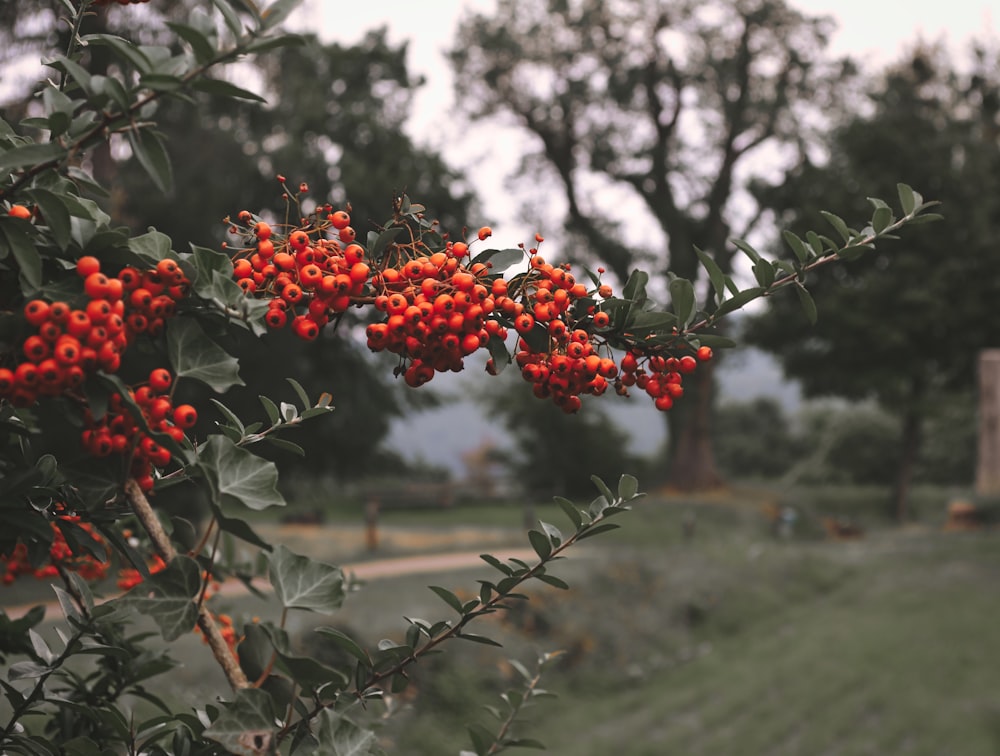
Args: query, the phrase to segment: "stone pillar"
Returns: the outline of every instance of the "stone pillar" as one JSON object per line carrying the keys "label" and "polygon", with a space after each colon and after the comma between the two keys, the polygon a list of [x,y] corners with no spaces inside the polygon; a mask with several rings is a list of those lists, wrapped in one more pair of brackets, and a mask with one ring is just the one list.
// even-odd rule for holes
{"label": "stone pillar", "polygon": [[976,480],[976,494],[983,496],[1000,496],[1000,349],[988,349],[980,352],[978,369],[979,375],[979,420]]}

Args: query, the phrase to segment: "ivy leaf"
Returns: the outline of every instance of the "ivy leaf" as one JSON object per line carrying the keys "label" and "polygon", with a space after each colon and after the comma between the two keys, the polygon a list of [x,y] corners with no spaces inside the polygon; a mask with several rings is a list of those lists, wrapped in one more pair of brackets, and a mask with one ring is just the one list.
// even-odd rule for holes
{"label": "ivy leaf", "polygon": [[132,252],[143,261],[154,266],[165,258],[177,259],[172,250],[172,243],[169,236],[150,227],[148,233],[133,237],[129,241],[129,247]]}
{"label": "ivy leaf", "polygon": [[238,360],[220,347],[206,335],[198,322],[192,318],[175,318],[170,321],[167,330],[167,345],[169,358],[178,378],[193,378],[204,383],[220,394],[235,385],[245,385],[238,373]]}
{"label": "ivy leaf", "polygon": [[281,544],[268,556],[270,580],[280,601],[285,608],[295,608],[327,613],[331,613],[342,605],[344,598],[344,580],[343,573],[338,567],[314,560],[294,553]]}
{"label": "ivy leaf", "polygon": [[240,504],[254,510],[262,510],[272,506],[285,506],[285,501],[277,489],[278,473],[274,463],[267,461],[236,445],[232,440],[222,435],[212,435],[198,451],[198,464],[206,478],[219,505],[230,503]]}
{"label": "ivy leaf", "polygon": [[238,690],[234,701],[226,705],[222,713],[202,735],[221,744],[231,753],[240,756],[257,756],[276,753],[276,747],[274,726],[275,718],[271,696],[263,690],[252,688]]}
{"label": "ivy leaf", "polygon": [[161,571],[151,576],[125,594],[119,601],[155,621],[165,641],[173,641],[192,630],[199,613],[194,600],[202,588],[201,570],[197,562],[187,556],[177,556]]}
{"label": "ivy leaf", "polygon": [[318,756],[382,756],[383,752],[379,746],[374,732],[364,729],[343,715],[330,709],[324,709],[317,718],[319,747],[313,752]]}

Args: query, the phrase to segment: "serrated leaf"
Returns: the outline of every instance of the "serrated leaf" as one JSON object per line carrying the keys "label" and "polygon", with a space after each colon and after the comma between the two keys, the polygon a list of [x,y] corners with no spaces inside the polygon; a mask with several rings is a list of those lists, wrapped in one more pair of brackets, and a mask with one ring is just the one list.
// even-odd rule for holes
{"label": "serrated leaf", "polygon": [[196,561],[188,557],[180,555],[170,561],[165,569],[148,577],[117,600],[154,620],[165,640],[173,641],[194,629],[198,614],[198,608],[194,600],[202,589],[201,569]]}
{"label": "serrated leaf", "polygon": [[252,688],[245,688],[237,691],[234,701],[224,705],[219,717],[203,732],[204,737],[216,741],[225,747],[229,753],[239,756],[263,756],[275,753],[276,746],[275,717],[271,696],[263,690]]}
{"label": "serrated leaf", "polygon": [[179,317],[170,320],[167,330],[167,348],[170,362],[178,378],[190,378],[201,381],[220,394],[232,387],[245,385],[239,375],[239,364],[237,358],[231,355],[209,338],[195,318]]}
{"label": "serrated leaf", "polygon": [[219,505],[242,505],[255,510],[261,510],[271,506],[285,506],[285,501],[277,489],[278,475],[275,464],[265,460],[238,446],[230,439],[221,435],[212,435],[198,451],[198,466],[202,470]]}
{"label": "serrated leaf", "polygon": [[279,600],[285,608],[293,608],[326,613],[331,613],[342,605],[344,597],[344,579],[342,571],[337,567],[294,553],[282,545],[278,545],[268,557],[270,579]]}

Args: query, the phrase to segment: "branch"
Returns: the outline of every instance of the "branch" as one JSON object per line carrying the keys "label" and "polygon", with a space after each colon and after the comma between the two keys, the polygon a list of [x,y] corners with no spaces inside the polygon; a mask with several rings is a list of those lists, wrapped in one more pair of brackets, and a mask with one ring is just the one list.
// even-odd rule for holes
{"label": "branch", "polygon": [[[234,657],[230,648],[223,637],[210,610],[203,603],[198,605],[198,615],[197,624],[203,633],[214,656],[233,690],[250,687],[250,684]],[[125,484],[125,495],[134,513],[149,536],[158,555],[168,563],[176,557],[177,553],[151,505],[135,479],[129,478]]]}

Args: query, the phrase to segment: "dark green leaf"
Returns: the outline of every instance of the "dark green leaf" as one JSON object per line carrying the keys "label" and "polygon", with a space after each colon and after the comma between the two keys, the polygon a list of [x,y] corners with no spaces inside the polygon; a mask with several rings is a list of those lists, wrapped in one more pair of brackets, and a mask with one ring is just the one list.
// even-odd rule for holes
{"label": "dark green leaf", "polygon": [[511,358],[503,339],[495,334],[491,334],[487,343],[487,348],[493,361],[495,367],[495,371],[499,374],[511,363]]}
{"label": "dark green leaf", "polygon": [[684,327],[689,324],[695,313],[695,294],[693,285],[689,280],[682,278],[675,278],[670,281],[669,288],[674,313],[680,326]]}
{"label": "dark green leaf", "polygon": [[316,717],[318,746],[314,752],[315,756],[382,756],[383,752],[379,746],[374,732],[362,728],[346,717],[327,707]]}
{"label": "dark green leaf", "polygon": [[565,590],[569,589],[569,585],[561,579],[548,574],[541,574],[534,576],[540,581],[557,588]]}
{"label": "dark green leaf", "polygon": [[215,55],[215,46],[212,41],[200,30],[184,24],[172,22],[167,22],[167,26],[170,28],[183,39],[190,44],[195,56],[199,63],[204,63],[211,60]]}
{"label": "dark green leaf", "polygon": [[277,489],[278,474],[274,463],[265,460],[238,446],[232,440],[220,435],[212,435],[198,451],[198,464],[209,483],[215,499],[221,506],[240,505],[256,510],[261,510],[271,506],[285,506],[285,501]]}
{"label": "dark green leaf", "polygon": [[744,240],[740,239],[733,239],[732,242],[737,248],[744,252],[753,263],[757,263],[761,258],[760,254],[754,247]]}
{"label": "dark green leaf", "polygon": [[897,183],[897,191],[903,214],[908,216],[912,214],[917,207],[922,203],[922,197],[918,194],[909,186],[903,183]]}
{"label": "dark green leaf", "polygon": [[703,266],[706,270],[717,300],[721,300],[725,290],[725,276],[713,257],[709,255],[699,248],[695,247],[695,251]]}
{"label": "dark green leaf", "polygon": [[723,302],[716,311],[715,316],[718,317],[725,314],[739,309],[751,301],[762,296],[765,290],[761,287],[752,287],[741,291]]}
{"label": "dark green leaf", "polygon": [[646,297],[646,285],[649,278],[648,274],[640,270],[635,270],[629,277],[623,289],[622,296],[623,299],[639,302],[645,301]]}
{"label": "dark green leaf", "polygon": [[792,250],[799,262],[806,263],[812,256],[810,251],[800,237],[788,230],[784,230],[782,233],[783,238]]}
{"label": "dark green leaf", "polygon": [[30,237],[19,225],[26,222],[11,218],[0,218],[0,260],[12,254],[20,271],[21,287],[24,294],[29,296],[39,289],[43,283],[42,266],[42,260]]}
{"label": "dark green leaf", "polygon": [[490,263],[492,273],[500,273],[515,265],[524,262],[525,258],[525,254],[524,250],[517,248],[512,249],[493,249],[485,250],[476,256],[471,263]]}
{"label": "dark green leaf", "polygon": [[775,276],[775,267],[767,260],[760,258],[752,267],[752,271],[759,285],[764,288],[769,287],[774,282]]}
{"label": "dark green leaf", "polygon": [[541,559],[545,559],[549,557],[552,551],[552,544],[546,535],[540,531],[531,529],[528,533],[529,541],[532,547]]}
{"label": "dark green leaf", "polygon": [[486,636],[470,633],[462,632],[454,637],[484,645],[488,645],[496,647],[502,647],[502,644]]}
{"label": "dark green leaf", "polygon": [[285,608],[294,608],[329,613],[340,607],[344,598],[344,575],[338,567],[313,560],[308,557],[295,554],[282,545],[278,545],[268,557],[270,579],[279,600]]}
{"label": "dark green leaf", "polygon": [[170,362],[178,378],[191,378],[201,381],[220,394],[235,385],[245,385],[239,375],[239,364],[237,359],[228,353],[209,338],[195,319],[178,317],[171,320],[167,328],[167,348]]}
{"label": "dark green leaf", "polygon": [[492,555],[488,554],[481,554],[480,558],[493,567],[502,573],[508,576],[513,575],[513,570],[508,566]]}
{"label": "dark green leaf", "polygon": [[272,426],[277,425],[281,422],[281,416],[277,407],[274,402],[265,396],[261,395],[260,394],[259,399]]}
{"label": "dark green leaf", "polygon": [[225,747],[229,753],[239,756],[262,756],[275,753],[276,744],[275,717],[271,696],[263,690],[252,688],[245,688],[237,691],[234,702],[224,705],[222,713],[203,733],[204,737],[216,741]]}
{"label": "dark green leaf", "polygon": [[284,439],[272,435],[265,438],[265,442],[275,447],[302,457],[306,455],[305,450],[299,445]]}
{"label": "dark green leaf", "polygon": [[34,188],[27,193],[37,204],[41,212],[44,223],[49,229],[58,247],[62,250],[66,249],[71,239],[71,222],[69,210],[62,200],[60,196],[46,189]]}
{"label": "dark green leaf", "polygon": [[351,638],[336,628],[323,626],[323,627],[316,628],[315,632],[328,636],[339,647],[356,658],[365,665],[369,665],[371,661],[366,651]]}
{"label": "dark green leaf", "polygon": [[83,37],[83,41],[90,44],[105,46],[115,51],[120,60],[130,63],[141,73],[151,70],[152,63],[148,57],[136,46],[124,38],[109,34],[90,34]]}
{"label": "dark green leaf", "polygon": [[604,523],[593,526],[580,535],[578,541],[590,537],[619,528],[619,525],[612,523]]}
{"label": "dark green leaf", "polygon": [[618,498],[626,502],[636,498],[638,494],[638,481],[633,475],[624,474],[619,478],[618,489]]}
{"label": "dark green leaf", "polygon": [[876,234],[881,234],[893,221],[893,212],[887,207],[877,207],[872,216],[871,225]]}
{"label": "dark green leaf", "polygon": [[235,99],[241,99],[255,101],[263,103],[267,101],[259,95],[250,91],[237,86],[227,81],[219,79],[199,78],[193,82],[193,87],[198,90],[212,95]]}
{"label": "dark green leaf", "polygon": [[464,614],[462,603],[454,593],[442,587],[436,586],[429,586],[429,589],[437,595],[459,614]]}
{"label": "dark green leaf", "polygon": [[130,144],[135,156],[159,190],[164,193],[169,193],[173,185],[173,177],[171,161],[162,140],[158,134],[149,128],[143,128],[136,131],[130,131],[128,135]]}
{"label": "dark green leaf", "polygon": [[614,495],[610,489],[601,478],[595,475],[593,475],[589,478],[609,505],[610,504],[615,501]]}
{"label": "dark green leaf", "polygon": [[841,237],[844,242],[849,241],[855,234],[851,231],[843,220],[838,216],[832,213],[825,211],[820,211],[820,213],[833,227]]}
{"label": "dark green leaf", "polygon": [[583,518],[581,513],[571,501],[562,497],[557,496],[553,499],[571,521],[576,529],[579,529],[583,522]]}
{"label": "dark green leaf", "polygon": [[66,149],[56,142],[50,142],[42,144],[30,144],[17,147],[0,154],[0,176],[4,176],[15,169],[29,166],[33,166],[63,157]]}
{"label": "dark green leaf", "polygon": [[809,292],[802,286],[796,285],[795,289],[804,312],[810,324],[815,325],[818,315],[815,303]]}
{"label": "dark green leaf", "polygon": [[196,561],[186,556],[177,556],[161,571],[151,576],[122,596],[118,601],[153,619],[158,626],[164,639],[172,641],[193,630],[198,614],[198,609],[194,600],[202,588],[201,569]]}

